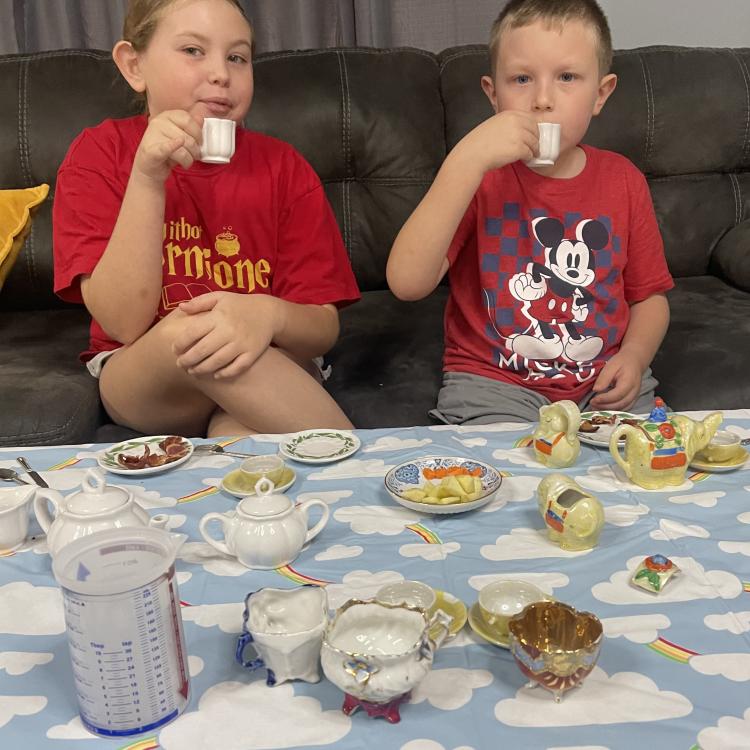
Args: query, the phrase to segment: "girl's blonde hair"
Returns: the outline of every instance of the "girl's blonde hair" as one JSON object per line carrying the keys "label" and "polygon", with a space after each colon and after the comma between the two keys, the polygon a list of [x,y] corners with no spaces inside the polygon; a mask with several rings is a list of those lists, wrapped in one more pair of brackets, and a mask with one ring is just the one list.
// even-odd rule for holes
{"label": "girl's blonde hair", "polygon": [[[122,38],[131,44],[134,49],[138,52],[145,50],[152,38],[162,14],[170,6],[178,0],[129,0],[124,22]],[[252,54],[254,55],[255,40],[252,24],[239,0],[225,0],[238,9],[249,25],[251,30]]]}

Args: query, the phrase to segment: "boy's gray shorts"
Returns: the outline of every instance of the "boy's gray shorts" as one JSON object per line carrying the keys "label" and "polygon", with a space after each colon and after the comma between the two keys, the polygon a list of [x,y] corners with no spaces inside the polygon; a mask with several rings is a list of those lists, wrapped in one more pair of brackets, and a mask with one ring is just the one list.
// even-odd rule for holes
{"label": "boy's gray shorts", "polygon": [[[499,422],[534,422],[539,420],[539,408],[551,401],[534,390],[473,374],[460,372],[444,372],[443,384],[438,397],[437,408],[430,411],[429,415],[438,421],[447,424],[489,424]],[[638,397],[628,411],[639,414],[648,414],[653,409],[655,389],[658,385],[649,368],[644,372]],[[583,412],[595,394],[591,392],[577,404]]]}

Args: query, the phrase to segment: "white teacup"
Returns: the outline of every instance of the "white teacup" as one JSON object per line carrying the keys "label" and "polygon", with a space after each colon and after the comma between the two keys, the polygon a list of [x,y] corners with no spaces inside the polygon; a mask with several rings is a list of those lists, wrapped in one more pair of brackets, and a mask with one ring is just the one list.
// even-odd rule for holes
{"label": "white teacup", "polygon": [[209,163],[228,163],[235,152],[235,138],[236,124],[234,120],[215,118],[205,118],[203,122],[203,133],[201,149],[201,161]]}
{"label": "white teacup", "polygon": [[0,551],[10,551],[16,549],[24,543],[28,532],[30,504],[35,494],[35,486],[20,487],[0,488]]}
{"label": "white teacup", "polygon": [[494,581],[481,589],[478,598],[481,617],[496,638],[509,638],[508,625],[510,618],[519,613],[529,604],[539,601],[548,601],[552,600],[545,592],[532,584],[521,580],[508,580]]}
{"label": "white teacup", "polygon": [[375,597],[378,602],[392,604],[405,604],[423,609],[427,612],[431,611],[436,602],[436,593],[429,585],[420,582],[406,580],[385,585],[378,590]]}
{"label": "white teacup", "polygon": [[544,166],[550,166],[554,164],[559,155],[560,147],[561,125],[558,123],[550,123],[544,122],[538,123],[539,135],[539,156],[532,159],[526,162],[527,166],[533,167]]}
{"label": "white teacup", "polygon": [[[324,631],[328,621],[326,592],[321,587],[306,585],[300,588],[288,589],[265,588],[247,595],[245,602],[243,633],[238,642],[236,658],[241,665],[251,670],[262,668],[267,669],[267,684],[271,686],[290,680],[299,679],[309,682],[319,682],[319,660]],[[245,658],[245,650],[251,643],[257,655],[249,660]]]}

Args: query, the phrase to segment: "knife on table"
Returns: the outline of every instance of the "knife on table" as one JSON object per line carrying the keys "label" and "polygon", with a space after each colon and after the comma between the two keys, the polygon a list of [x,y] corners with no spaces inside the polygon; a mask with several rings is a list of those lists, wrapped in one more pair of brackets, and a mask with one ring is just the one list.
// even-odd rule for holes
{"label": "knife on table", "polygon": [[24,457],[18,457],[17,462],[23,467],[26,472],[32,479],[35,483],[41,487],[45,488],[49,488],[49,486],[46,482],[36,471],[32,470],[30,466]]}

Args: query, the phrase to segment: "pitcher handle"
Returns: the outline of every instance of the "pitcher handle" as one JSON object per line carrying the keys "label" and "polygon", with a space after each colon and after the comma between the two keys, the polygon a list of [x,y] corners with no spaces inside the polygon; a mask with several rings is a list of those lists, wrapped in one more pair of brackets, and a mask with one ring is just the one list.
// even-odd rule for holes
{"label": "pitcher handle", "polygon": [[[49,531],[49,528],[60,511],[60,504],[62,501],[62,497],[57,491],[53,490],[40,488],[36,490],[33,507],[34,507],[34,513],[40,526],[46,535]],[[50,513],[48,508],[47,501],[51,503],[54,509],[54,517]]]}
{"label": "pitcher handle", "polygon": [[625,475],[629,477],[628,468],[620,452],[619,445],[619,439],[620,435],[624,434],[633,429],[630,425],[619,424],[612,433],[610,438],[609,447],[610,453],[625,474]]}
{"label": "pitcher handle", "polygon": [[207,530],[208,523],[212,520],[217,520],[221,523],[222,529],[222,533],[226,539],[226,523],[228,519],[222,514],[212,512],[203,516],[199,523],[199,532],[206,542],[219,551],[228,556],[232,555],[225,541],[220,541],[212,537]]}
{"label": "pitcher handle", "polygon": [[263,660],[258,654],[257,650],[253,647],[255,654],[255,659],[244,660],[244,652],[247,646],[253,643],[253,638],[251,633],[247,632],[239,636],[235,656],[237,662],[243,667],[253,671],[266,666]]}
{"label": "pitcher handle", "polygon": [[313,527],[309,529],[303,543],[306,544],[314,538],[323,528],[329,520],[330,510],[329,506],[324,501],[317,499],[313,499],[302,503],[299,508],[304,514],[307,521],[308,516],[308,512],[310,508],[316,505],[320,505],[322,508],[322,518]]}
{"label": "pitcher handle", "polygon": [[[433,652],[440,647],[450,633],[450,625],[454,618],[441,609],[437,609],[429,620],[427,632],[427,637],[432,647]],[[436,626],[440,627],[440,631],[434,639],[429,635],[430,631]],[[419,658],[426,656],[420,651]]]}

